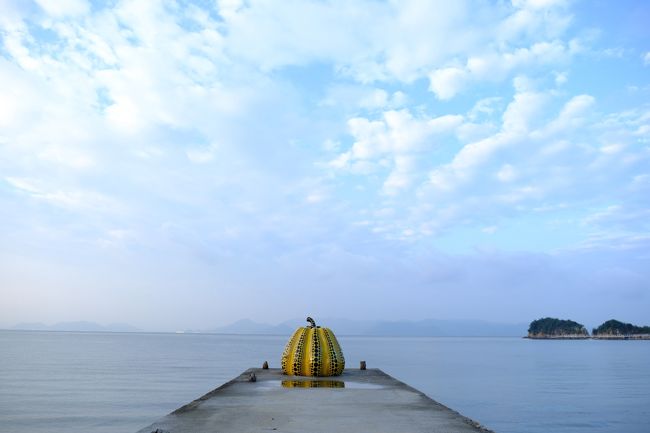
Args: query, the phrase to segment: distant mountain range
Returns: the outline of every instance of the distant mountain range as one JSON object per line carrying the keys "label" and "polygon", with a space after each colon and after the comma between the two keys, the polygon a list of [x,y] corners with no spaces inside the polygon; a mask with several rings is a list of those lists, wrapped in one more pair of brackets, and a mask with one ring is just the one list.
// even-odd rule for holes
{"label": "distant mountain range", "polygon": [[13,329],[18,330],[47,331],[69,331],[92,332],[137,332],[141,330],[128,324],[116,323],[106,325],[102,325],[97,323],[85,321],[76,321],[74,322],[61,322],[51,325],[47,325],[43,323],[21,323],[13,327]]}
{"label": "distant mountain range", "polygon": [[[415,321],[387,321],[332,319],[326,318],[316,323],[331,329],[338,335],[419,337],[428,336],[522,336],[526,335],[527,324],[498,323],[478,320],[443,320],[431,319]],[[298,327],[308,325],[303,319],[292,319],[276,325],[255,322],[249,319],[242,319],[231,324],[210,329],[196,330],[185,330],[189,333],[202,333],[272,335],[289,335]],[[142,330],[128,324],[118,323],[103,325],[97,323],[85,321],[62,322],[51,325],[47,325],[43,323],[20,323],[12,328],[16,330],[49,331],[112,332],[138,332]]]}
{"label": "distant mountain range", "polygon": [[[525,336],[528,324],[520,324],[498,323],[476,320],[441,320],[431,319],[416,321],[369,321],[338,319],[324,319],[316,324],[330,328],[338,335],[384,336]],[[243,319],[226,326],[204,331],[214,333],[275,335],[286,335],[292,333],[297,327],[306,325],[305,320],[294,319],[275,325],[260,323],[247,319]]]}
{"label": "distant mountain range", "polygon": [[291,333],[294,329],[285,322],[278,325],[273,325],[255,322],[249,319],[242,319],[228,325],[198,332],[218,333],[229,334],[246,334],[269,335],[282,335]]}

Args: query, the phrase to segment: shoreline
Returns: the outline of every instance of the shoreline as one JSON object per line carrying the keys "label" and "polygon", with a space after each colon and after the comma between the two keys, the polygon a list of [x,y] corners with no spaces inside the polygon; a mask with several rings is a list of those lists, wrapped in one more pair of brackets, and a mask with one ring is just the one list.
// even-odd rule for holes
{"label": "shoreline", "polygon": [[546,335],[542,336],[538,335],[527,335],[522,338],[536,340],[582,340],[591,339],[591,336],[579,335]]}
{"label": "shoreline", "polygon": [[559,336],[524,336],[523,338],[527,339],[536,340],[650,340],[650,335],[620,335],[586,336],[573,335]]}
{"label": "shoreline", "polygon": [[650,335],[644,334],[636,334],[632,335],[612,335],[592,336],[591,339],[608,340],[650,340]]}

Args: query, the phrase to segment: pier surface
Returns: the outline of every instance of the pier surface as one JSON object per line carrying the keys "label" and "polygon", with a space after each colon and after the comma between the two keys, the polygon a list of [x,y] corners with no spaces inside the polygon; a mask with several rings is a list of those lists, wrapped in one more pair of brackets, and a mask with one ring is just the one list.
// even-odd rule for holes
{"label": "pier surface", "polygon": [[233,380],[166,416],[138,433],[282,432],[308,433],[334,432],[349,433],[414,432],[441,433],[490,432],[477,423],[434,401],[419,391],[397,380],[378,369],[358,370],[347,368],[341,376],[318,378],[283,375],[280,369],[249,369]]}

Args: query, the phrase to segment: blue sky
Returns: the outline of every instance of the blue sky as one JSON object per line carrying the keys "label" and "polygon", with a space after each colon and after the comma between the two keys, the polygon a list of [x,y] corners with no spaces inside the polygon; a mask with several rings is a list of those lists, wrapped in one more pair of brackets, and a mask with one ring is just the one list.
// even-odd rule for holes
{"label": "blue sky", "polygon": [[208,328],[246,317],[271,323],[304,316],[380,319],[467,318],[523,323],[549,314],[595,325],[610,318],[650,324],[650,8],[647,2],[524,0],[482,2],[366,1],[210,1],[90,2],[83,0],[7,1],[0,6],[0,327],[28,321],[93,320],[101,323],[127,322],[147,330]]}

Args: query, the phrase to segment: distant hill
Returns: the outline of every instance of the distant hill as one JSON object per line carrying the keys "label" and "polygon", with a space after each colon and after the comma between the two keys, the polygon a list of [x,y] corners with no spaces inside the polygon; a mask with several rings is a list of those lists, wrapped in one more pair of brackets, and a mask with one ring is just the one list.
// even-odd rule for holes
{"label": "distant hill", "polygon": [[[520,336],[525,332],[526,324],[519,324],[497,323],[475,320],[437,320],[433,319],[417,321],[368,321],[326,318],[321,320],[317,320],[317,324],[331,329],[338,335],[381,336],[514,336]],[[241,334],[290,335],[298,326],[306,326],[304,319],[294,319],[275,325],[271,325],[255,322],[248,319],[243,319],[229,325],[212,329],[206,332]]]}
{"label": "distant hill", "polygon": [[620,321],[611,319],[605,322],[596,328],[593,329],[592,334],[593,338],[617,338],[633,336],[650,336],[650,326],[636,326],[629,323],[620,322]]}
{"label": "distant hill", "polygon": [[20,323],[13,327],[13,329],[18,330],[47,331],[61,331],[84,332],[137,332],[141,330],[128,324],[116,323],[106,325],[102,325],[94,322],[82,321],[76,321],[74,322],[61,322],[50,325],[39,323]]}
{"label": "distant hill", "polygon": [[584,325],[571,320],[562,320],[560,319],[547,317],[535,320],[530,324],[528,331],[528,338],[537,339],[576,339],[589,338],[589,334]]}
{"label": "distant hill", "polygon": [[36,331],[49,330],[49,326],[43,323],[37,322],[26,322],[24,323],[20,323],[14,326],[12,329],[17,330],[29,330]]}
{"label": "distant hill", "polygon": [[242,319],[229,325],[208,330],[205,332],[229,334],[247,334],[270,335],[282,335],[291,333],[294,329],[285,324],[273,325],[255,322],[249,319]]}

